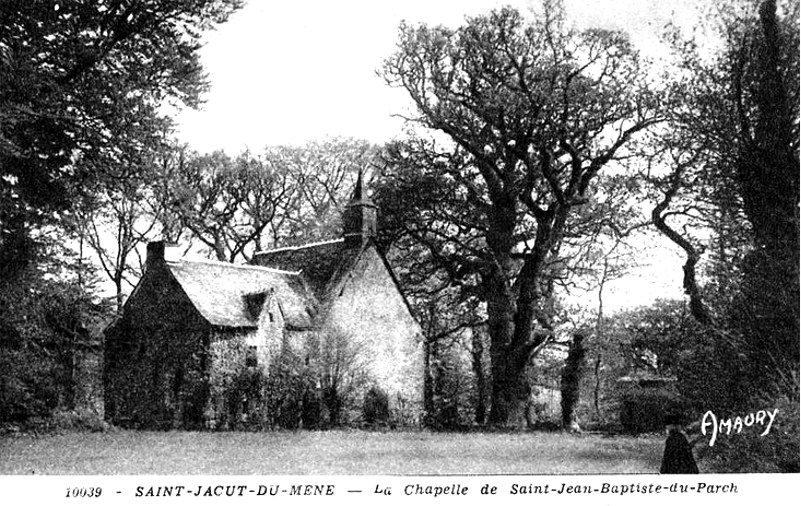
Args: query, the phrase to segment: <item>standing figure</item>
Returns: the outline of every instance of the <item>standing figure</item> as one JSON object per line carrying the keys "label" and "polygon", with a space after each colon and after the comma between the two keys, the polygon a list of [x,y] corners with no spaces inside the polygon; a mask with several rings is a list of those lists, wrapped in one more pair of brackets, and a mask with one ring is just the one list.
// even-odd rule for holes
{"label": "standing figure", "polygon": [[668,436],[666,441],[664,453],[660,471],[661,474],[698,474],[699,472],[697,465],[693,456],[692,449],[683,430],[682,419],[680,415],[669,415],[665,417],[665,423]]}

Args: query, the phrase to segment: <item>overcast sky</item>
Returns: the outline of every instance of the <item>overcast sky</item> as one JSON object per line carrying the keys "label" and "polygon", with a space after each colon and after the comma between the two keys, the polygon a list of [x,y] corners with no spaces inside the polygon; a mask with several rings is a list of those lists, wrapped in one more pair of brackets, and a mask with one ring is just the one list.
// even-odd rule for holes
{"label": "overcast sky", "polygon": [[[531,0],[409,0],[392,2],[363,0],[312,0],[276,1],[252,0],[207,38],[201,56],[212,86],[202,111],[186,111],[178,115],[178,136],[202,153],[222,149],[233,155],[247,148],[257,152],[267,145],[298,144],[328,136],[346,136],[381,143],[401,134],[402,122],[391,115],[403,112],[409,103],[403,91],[389,88],[376,73],[383,60],[394,51],[400,20],[457,26],[469,15],[479,14],[503,5],[512,5],[525,12],[531,8]],[[580,27],[594,26],[629,31],[633,41],[647,53],[657,55],[658,35],[669,20],[685,23],[692,19],[691,0],[565,0],[568,22]],[[642,254],[643,265],[608,288],[605,304],[610,310],[645,303],[656,297],[681,297],[680,257],[667,239],[659,238],[662,248]],[[587,304],[594,304],[597,294],[587,294]]]}
{"label": "overcast sky", "polygon": [[[178,136],[202,153],[225,148],[231,155],[247,148],[258,150],[268,145],[299,144],[326,136],[347,136],[382,143],[399,134],[403,123],[392,115],[402,112],[409,102],[403,91],[389,88],[376,73],[384,59],[394,51],[400,20],[457,26],[469,15],[480,14],[509,3],[525,12],[531,8],[532,0],[410,0],[389,2],[369,0],[313,0],[275,1],[251,0],[248,4],[207,37],[201,56],[212,86],[202,111],[186,111],[178,116]],[[596,26],[628,30],[636,43],[648,50],[656,46],[658,33],[668,20],[687,18],[689,0],[564,0],[570,21],[578,26]]]}

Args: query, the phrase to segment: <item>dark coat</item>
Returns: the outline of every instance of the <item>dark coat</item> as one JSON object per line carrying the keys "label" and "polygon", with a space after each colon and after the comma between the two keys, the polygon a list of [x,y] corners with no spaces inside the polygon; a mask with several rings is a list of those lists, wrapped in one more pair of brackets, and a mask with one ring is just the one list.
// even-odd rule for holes
{"label": "dark coat", "polygon": [[666,441],[664,454],[660,470],[660,474],[698,474],[699,471],[692,453],[692,449],[685,436],[682,432],[675,430],[671,430]]}

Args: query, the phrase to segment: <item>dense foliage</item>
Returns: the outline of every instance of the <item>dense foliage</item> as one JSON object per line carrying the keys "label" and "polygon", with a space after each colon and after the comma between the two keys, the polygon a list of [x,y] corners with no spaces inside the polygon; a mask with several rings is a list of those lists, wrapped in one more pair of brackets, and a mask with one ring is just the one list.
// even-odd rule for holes
{"label": "dense foliage", "polygon": [[[719,41],[719,51],[705,55],[697,39],[688,39],[675,32],[672,41],[677,54],[680,78],[674,83],[675,104],[670,108],[671,133],[663,137],[658,145],[668,154],[670,173],[655,182],[663,197],[653,212],[656,227],[685,251],[684,282],[693,316],[701,326],[697,334],[702,339],[687,339],[686,348],[695,352],[678,378],[709,379],[712,384],[687,393],[699,406],[731,413],[760,409],[766,405],[783,405],[788,417],[796,417],[799,394],[799,129],[799,36],[798,32],[799,2],[767,0],[756,2],[727,2],[714,10],[715,15],[699,26],[701,34]],[[762,445],[745,444],[711,450],[720,469],[745,470],[798,469],[797,453],[798,423],[788,423],[782,435]],[[696,271],[708,282],[698,282]]]}
{"label": "dense foliage", "polygon": [[12,275],[14,267],[23,266],[31,257],[30,228],[45,220],[56,219],[75,204],[79,195],[132,175],[148,149],[162,138],[170,120],[158,109],[166,100],[196,106],[205,83],[197,53],[201,33],[224,19],[241,3],[236,0],[186,0],[174,2],[155,0],[61,2],[54,0],[32,2],[11,0],[0,3],[0,162],[0,220],[3,225],[0,240],[0,265],[4,276]]}
{"label": "dense foliage", "polygon": [[[88,339],[86,333],[95,331],[96,306],[83,257],[68,257],[69,251],[50,247],[55,244],[66,245],[73,237],[69,228],[84,202],[93,202],[101,196],[135,198],[135,194],[119,190],[140,176],[143,164],[167,133],[170,121],[161,108],[166,102],[196,106],[206,85],[197,53],[201,34],[223,20],[241,4],[236,0],[181,0],[69,1],[46,0],[33,2],[9,0],[0,3],[0,294],[0,359],[3,364],[3,417],[15,417],[44,412],[58,405],[70,410],[73,401],[69,362]],[[57,259],[69,259],[69,264],[58,264]]]}
{"label": "dense foliage", "polygon": [[[99,354],[102,348],[102,329],[110,308],[93,300],[78,281],[72,262],[42,261],[38,269],[28,266],[18,274],[19,283],[5,284],[0,293],[0,375],[0,422],[13,421],[18,422],[46,416],[58,408],[71,410],[79,406],[97,406],[102,396],[96,369],[86,363]],[[48,242],[46,251],[58,259],[63,252],[54,244]],[[52,274],[58,273],[58,279],[44,277],[43,270]]]}
{"label": "dense foliage", "polygon": [[[786,392],[797,388],[798,352],[798,80],[798,2],[759,1],[721,5],[716,16],[701,27],[705,36],[719,39],[723,49],[711,56],[703,55],[697,41],[674,36],[681,77],[673,84],[674,104],[670,110],[671,131],[660,138],[658,145],[668,157],[662,159],[671,170],[664,178],[653,179],[663,196],[653,213],[656,226],[685,251],[684,283],[695,316],[700,322],[743,338],[743,350],[750,362],[747,382],[759,390],[778,388]],[[695,278],[704,250],[710,251],[707,273],[711,290],[701,290]]]}

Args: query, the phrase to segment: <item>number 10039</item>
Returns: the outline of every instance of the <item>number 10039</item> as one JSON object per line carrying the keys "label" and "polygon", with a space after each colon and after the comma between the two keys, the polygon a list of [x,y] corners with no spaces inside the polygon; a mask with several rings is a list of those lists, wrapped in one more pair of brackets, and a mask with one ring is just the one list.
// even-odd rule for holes
{"label": "number 10039", "polygon": [[68,487],[66,491],[66,498],[87,497],[100,497],[102,492],[102,487]]}

